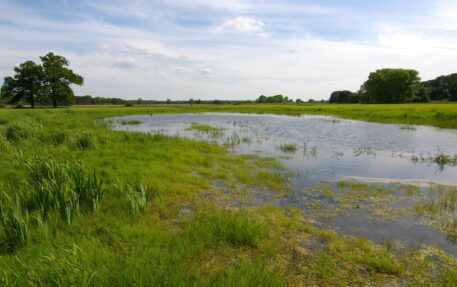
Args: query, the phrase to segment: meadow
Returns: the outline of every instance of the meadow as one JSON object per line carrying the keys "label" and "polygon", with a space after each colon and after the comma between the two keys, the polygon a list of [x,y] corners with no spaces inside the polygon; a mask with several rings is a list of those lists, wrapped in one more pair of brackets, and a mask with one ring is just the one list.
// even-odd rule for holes
{"label": "meadow", "polygon": [[[431,248],[396,249],[387,241],[383,244],[376,244],[365,239],[342,236],[333,231],[316,227],[306,214],[295,208],[280,208],[268,205],[234,208],[221,204],[220,198],[236,196],[239,191],[262,187],[279,192],[287,190],[287,182],[280,172],[282,167],[276,159],[247,155],[237,155],[222,146],[159,134],[148,134],[111,130],[109,122],[102,120],[114,116],[142,114],[220,112],[298,114],[324,114],[359,120],[429,125],[457,129],[457,104],[436,104],[384,105],[330,105],[326,104],[286,105],[250,105],[103,107],[83,107],[48,109],[0,109],[0,286],[351,286],[355,285],[424,286],[457,286],[457,261],[440,250]],[[211,132],[219,132],[212,127],[193,124],[190,128]],[[431,205],[428,201],[416,208],[431,213]],[[293,150],[293,146],[284,146],[284,150]],[[124,122],[133,125],[139,122]]]}

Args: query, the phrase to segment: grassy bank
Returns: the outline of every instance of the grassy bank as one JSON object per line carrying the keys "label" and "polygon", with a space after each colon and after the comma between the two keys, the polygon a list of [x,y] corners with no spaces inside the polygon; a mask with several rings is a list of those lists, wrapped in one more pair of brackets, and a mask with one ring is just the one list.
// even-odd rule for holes
{"label": "grassy bank", "polygon": [[[125,108],[123,107],[113,107],[95,108],[100,113],[112,114],[114,108],[118,114],[129,114],[136,113],[140,114],[155,113],[203,112],[231,112],[254,113],[268,113],[293,115],[310,114],[332,115],[349,119],[388,123],[427,125],[445,128],[457,128],[457,103],[408,104],[378,104],[374,105],[360,104],[319,104],[290,104],[286,105],[274,104],[231,105],[196,105],[192,106],[184,105],[172,105],[136,107]],[[77,109],[87,110],[94,109],[94,107],[78,107]]]}
{"label": "grassy bank", "polygon": [[[289,113],[328,113],[347,110],[350,106],[277,106],[225,106],[117,107],[22,110],[0,109],[0,286],[276,286],[419,285],[454,286],[457,281],[457,262],[438,250],[422,249],[395,251],[387,244],[377,245],[362,239],[346,237],[313,227],[305,214],[293,209],[280,209],[269,206],[255,206],[240,209],[222,205],[220,198],[229,199],[241,190],[265,188],[281,191],[287,187],[284,178],[271,172],[282,169],[275,160],[250,156],[237,156],[218,146],[179,138],[113,131],[102,118],[131,114],[219,111]],[[440,112],[456,115],[455,107],[451,105],[436,105]],[[446,126],[448,122],[442,119],[439,125]],[[417,113],[417,117],[433,111]],[[193,128],[209,130],[201,126]]]}

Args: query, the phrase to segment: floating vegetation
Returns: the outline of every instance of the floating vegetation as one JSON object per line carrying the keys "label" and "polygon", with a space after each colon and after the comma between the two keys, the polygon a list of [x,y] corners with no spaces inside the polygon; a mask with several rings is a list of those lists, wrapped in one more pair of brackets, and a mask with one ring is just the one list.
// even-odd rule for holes
{"label": "floating vegetation", "polygon": [[199,123],[195,122],[192,122],[189,128],[185,129],[189,131],[194,130],[208,135],[212,138],[219,138],[223,136],[224,135],[224,131],[225,129],[221,127],[216,127],[209,125]]}
{"label": "floating vegetation", "polygon": [[298,148],[296,144],[281,144],[280,147],[279,147],[282,152],[289,153],[294,153],[296,152]]}
{"label": "floating vegetation", "polygon": [[125,126],[126,125],[139,125],[143,123],[142,121],[138,120],[122,120],[120,123]]}
{"label": "floating vegetation", "polygon": [[334,152],[331,158],[336,158],[334,159],[339,160],[343,158],[344,156],[344,152]]}
{"label": "floating vegetation", "polygon": [[303,155],[308,158],[316,158],[317,156],[318,150],[318,146],[314,145],[310,145],[309,141],[305,141],[303,145]]}
{"label": "floating vegetation", "polygon": [[415,126],[408,125],[404,125],[399,127],[401,130],[416,131],[417,129],[417,127]]}
{"label": "floating vegetation", "polygon": [[453,156],[447,154],[443,152],[439,152],[438,154],[432,156],[428,156],[424,157],[423,155],[418,156],[414,154],[411,158],[411,161],[414,163],[437,164],[440,170],[444,170],[445,166],[457,166],[457,153]]}
{"label": "floating vegetation", "polygon": [[356,157],[363,155],[371,156],[375,157],[376,155],[376,153],[371,147],[362,145],[363,146],[361,146],[354,148],[353,152]]}

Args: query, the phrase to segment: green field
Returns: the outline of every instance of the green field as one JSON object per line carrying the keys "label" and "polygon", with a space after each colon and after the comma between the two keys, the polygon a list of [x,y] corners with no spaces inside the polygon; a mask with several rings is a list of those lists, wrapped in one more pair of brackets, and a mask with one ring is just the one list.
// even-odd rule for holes
{"label": "green field", "polygon": [[[104,118],[133,114],[200,112],[242,112],[292,114],[324,114],[360,120],[430,125],[457,129],[457,104],[437,104],[385,105],[330,105],[326,104],[284,105],[160,106],[142,107],[84,107],[49,109],[0,109],[0,286],[347,286],[362,285],[457,286],[457,261],[439,250],[418,248],[394,251],[389,243],[375,244],[364,239],[341,236],[332,231],[315,228],[299,210],[260,206],[239,209],[221,206],[221,199],[237,195],[255,187],[266,187],[279,193],[288,189],[287,182],[280,174],[281,166],[275,159],[235,155],[222,147],[201,142],[157,135],[112,131]],[[194,125],[194,129],[211,130],[211,127]]]}

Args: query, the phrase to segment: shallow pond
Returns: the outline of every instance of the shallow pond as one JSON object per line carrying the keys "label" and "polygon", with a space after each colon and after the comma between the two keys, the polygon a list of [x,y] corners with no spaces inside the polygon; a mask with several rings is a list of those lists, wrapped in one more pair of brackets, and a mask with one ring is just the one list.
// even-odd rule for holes
{"label": "shallow pond", "polygon": [[[392,182],[425,186],[430,182],[457,185],[457,130],[441,129],[432,127],[374,123],[340,119],[328,116],[291,116],[263,114],[206,113],[204,114],[174,114],[129,116],[110,119],[114,129],[145,132],[156,132],[212,142],[226,146],[238,153],[256,154],[278,158],[291,173],[290,179],[298,193],[270,201],[281,206],[292,205],[309,210],[309,193],[305,190],[324,181],[335,183],[342,180],[348,180],[385,185]],[[370,204],[342,213],[324,218],[318,213],[315,217],[320,224],[334,228],[342,233],[363,236],[378,241],[388,239],[397,240],[411,245],[424,243],[438,246],[452,254],[457,254],[457,246],[449,240],[445,234],[420,223],[417,216],[412,219],[410,215],[373,221]],[[400,200],[393,200],[388,203],[389,207],[403,206]],[[323,203],[336,205],[327,198]],[[407,199],[411,203],[416,199]]]}

